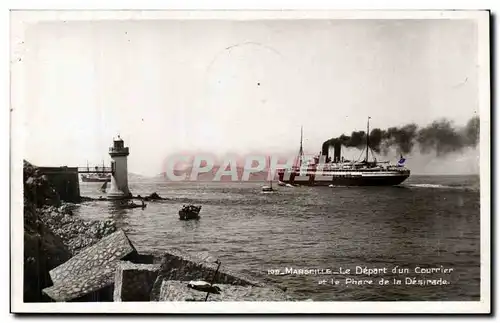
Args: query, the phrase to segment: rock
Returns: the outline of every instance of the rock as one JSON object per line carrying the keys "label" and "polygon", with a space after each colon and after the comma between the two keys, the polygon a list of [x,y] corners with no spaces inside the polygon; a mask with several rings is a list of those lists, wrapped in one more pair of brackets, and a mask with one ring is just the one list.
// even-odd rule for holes
{"label": "rock", "polygon": [[[49,272],[54,283],[55,284],[63,283],[64,281],[73,279],[76,276],[80,276],[92,268],[97,267],[101,267],[112,262],[116,262],[122,258],[135,251],[129,240],[123,231],[119,230],[113,234],[109,235],[98,242],[88,247],[62,265]],[[99,261],[90,261],[99,257],[97,256],[101,256]]]}
{"label": "rock", "polygon": [[[106,289],[112,287],[114,281],[115,267],[103,268],[96,267],[91,269],[85,273],[85,275],[78,276],[71,280],[67,280],[66,283],[54,285],[48,288],[43,289],[43,292],[55,301],[62,301],[62,302],[80,299],[92,293],[101,294],[106,294],[98,291],[104,290],[109,293]],[[113,298],[111,295],[106,299],[100,299],[103,301],[109,301]],[[91,301],[93,297],[89,297],[82,300]]]}
{"label": "rock", "polygon": [[[153,192],[153,193],[143,198],[144,201],[157,200],[163,200],[165,199],[160,196],[155,192]],[[141,198],[139,194],[138,198]]]}
{"label": "rock", "polygon": [[160,265],[156,264],[136,264],[129,262],[119,262],[116,270],[114,286],[114,295],[113,299],[115,302],[132,301],[150,301],[150,293],[160,269]]}
{"label": "rock", "polygon": [[43,222],[47,224],[50,229],[59,236],[74,256],[83,248],[116,231],[116,222],[110,219],[91,221],[86,221],[72,215],[73,204],[66,203],[58,208],[54,206],[44,206],[40,215]]}
{"label": "rock", "polygon": [[163,199],[155,192],[154,192],[148,197],[151,199]]}
{"label": "rock", "polygon": [[60,206],[58,210],[60,213],[64,213],[69,214],[69,212],[72,212],[72,208],[73,206],[68,204],[64,204]]}
{"label": "rock", "polygon": [[[273,287],[243,286],[224,284],[218,284],[219,294],[209,294],[207,301],[287,301],[288,299],[284,293],[280,289]],[[204,301],[207,295],[207,292],[200,291],[188,287],[188,282],[184,281],[173,281],[165,280],[161,282],[161,289],[159,299],[159,301]]]}
{"label": "rock", "polygon": [[121,230],[109,235],[91,246],[86,248],[66,262],[49,272],[51,279],[55,285],[42,291],[56,301],[68,301],[76,299],[109,286],[114,283],[114,275],[118,261],[131,254],[136,253],[136,251],[123,231]]}
{"label": "rock", "polygon": [[[59,237],[53,234],[40,220],[35,223],[28,224],[28,229],[25,223],[24,238],[24,302],[34,302],[49,301],[46,296],[42,294],[42,289],[51,285],[52,282],[49,273],[50,270],[58,266],[68,260],[71,256],[71,254]],[[25,208],[25,216],[26,214],[26,206]]]}
{"label": "rock", "polygon": [[[199,280],[212,281],[212,278],[217,268],[217,263],[204,261],[207,257],[202,258],[189,254],[177,249],[171,249],[164,253],[162,258],[160,271],[151,291],[151,300],[158,301],[160,296],[161,285],[164,280],[169,280],[186,281],[186,283],[192,280]],[[239,273],[234,272],[221,265],[217,273],[214,284],[231,284],[245,286],[259,286],[264,287],[263,283]]]}
{"label": "rock", "polygon": [[45,177],[40,174],[36,167],[35,167],[28,162],[24,161],[23,175],[24,183],[23,190],[24,188],[24,197],[26,198],[37,207],[41,207],[45,205],[53,205],[60,206],[60,199],[58,195],[50,184],[46,176]]}
{"label": "rock", "polygon": [[35,171],[35,167],[24,160],[23,166],[24,194],[23,200],[24,212],[24,271],[23,296],[24,302],[37,302],[50,301],[50,299],[42,293],[42,289],[52,284],[49,271],[67,261],[72,255],[64,243],[42,219],[42,211],[37,207],[44,207],[47,202],[57,206],[58,198],[51,189],[49,183]]}

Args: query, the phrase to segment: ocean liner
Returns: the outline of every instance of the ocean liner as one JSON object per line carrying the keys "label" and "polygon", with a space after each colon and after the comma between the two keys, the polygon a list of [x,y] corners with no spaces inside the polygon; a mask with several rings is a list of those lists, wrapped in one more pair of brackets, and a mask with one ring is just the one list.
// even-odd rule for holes
{"label": "ocean liner", "polygon": [[341,156],[342,144],[337,142],[334,146],[334,152],[333,161],[329,156],[329,146],[323,146],[321,155],[315,156],[312,161],[304,162],[304,156],[302,144],[302,129],[301,132],[300,147],[296,165],[289,168],[282,168],[277,170],[278,176],[280,183],[285,183],[294,185],[317,186],[383,186],[398,185],[407,179],[410,175],[410,170],[405,167],[405,159],[402,155],[396,165],[386,161],[369,160],[369,150],[374,154],[369,144],[369,117],[367,125],[366,145],[364,149],[365,155],[365,159],[361,161],[354,161],[346,160]]}

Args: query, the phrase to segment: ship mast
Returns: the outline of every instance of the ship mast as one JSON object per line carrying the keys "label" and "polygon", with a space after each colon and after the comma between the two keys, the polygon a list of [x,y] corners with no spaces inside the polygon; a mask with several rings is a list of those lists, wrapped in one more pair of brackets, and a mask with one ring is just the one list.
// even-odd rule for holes
{"label": "ship mast", "polygon": [[372,117],[368,117],[367,126],[366,144],[366,162],[368,162],[369,152],[369,148],[370,150],[369,145],[369,121],[371,118]]}
{"label": "ship mast", "polygon": [[303,126],[301,126],[301,131],[300,142],[300,146],[298,155],[298,159],[299,167],[301,167],[302,160],[303,156]]}

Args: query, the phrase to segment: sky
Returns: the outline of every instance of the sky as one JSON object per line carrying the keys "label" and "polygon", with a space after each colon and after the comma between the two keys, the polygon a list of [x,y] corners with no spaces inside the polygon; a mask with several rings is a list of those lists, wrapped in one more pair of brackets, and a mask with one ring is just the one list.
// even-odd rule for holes
{"label": "sky", "polygon": [[[424,126],[439,118],[448,118],[461,126],[478,113],[477,26],[472,20],[303,20],[208,21],[202,20],[42,22],[26,29],[22,51],[24,68],[23,83],[29,94],[25,98],[25,158],[36,165],[73,166],[109,162],[108,148],[118,133],[130,148],[129,171],[145,175],[162,173],[165,157],[180,151],[201,151],[219,154],[262,151],[285,154],[298,152],[301,125],[304,130],[304,149],[310,153],[318,153],[324,140],[366,128],[366,120],[370,115],[372,127],[384,128],[412,123]],[[475,173],[479,171],[478,148],[437,160],[431,155],[412,154],[407,160],[417,173]]]}

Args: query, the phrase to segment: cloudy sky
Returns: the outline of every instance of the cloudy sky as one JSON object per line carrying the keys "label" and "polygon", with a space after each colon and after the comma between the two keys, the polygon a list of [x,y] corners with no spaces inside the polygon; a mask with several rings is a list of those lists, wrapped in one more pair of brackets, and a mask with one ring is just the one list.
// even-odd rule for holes
{"label": "cloudy sky", "polygon": [[[372,127],[384,128],[414,122],[423,126],[445,116],[460,125],[478,113],[477,28],[473,20],[297,20],[265,21],[165,21],[44,22],[26,29],[23,47],[24,83],[30,94],[23,98],[27,107],[25,125],[26,135],[25,158],[37,165],[82,165],[109,161],[108,150],[114,136],[120,134],[130,148],[129,171],[147,175],[160,174],[166,156],[179,151],[208,151],[218,154],[230,152],[241,154],[258,151],[289,153],[297,152],[301,125],[304,129],[306,152],[317,153],[326,139],[366,128],[366,116],[371,116]],[[454,155],[439,161],[430,156],[412,155],[409,161],[417,173],[453,172],[468,173],[478,171],[477,150]]]}

